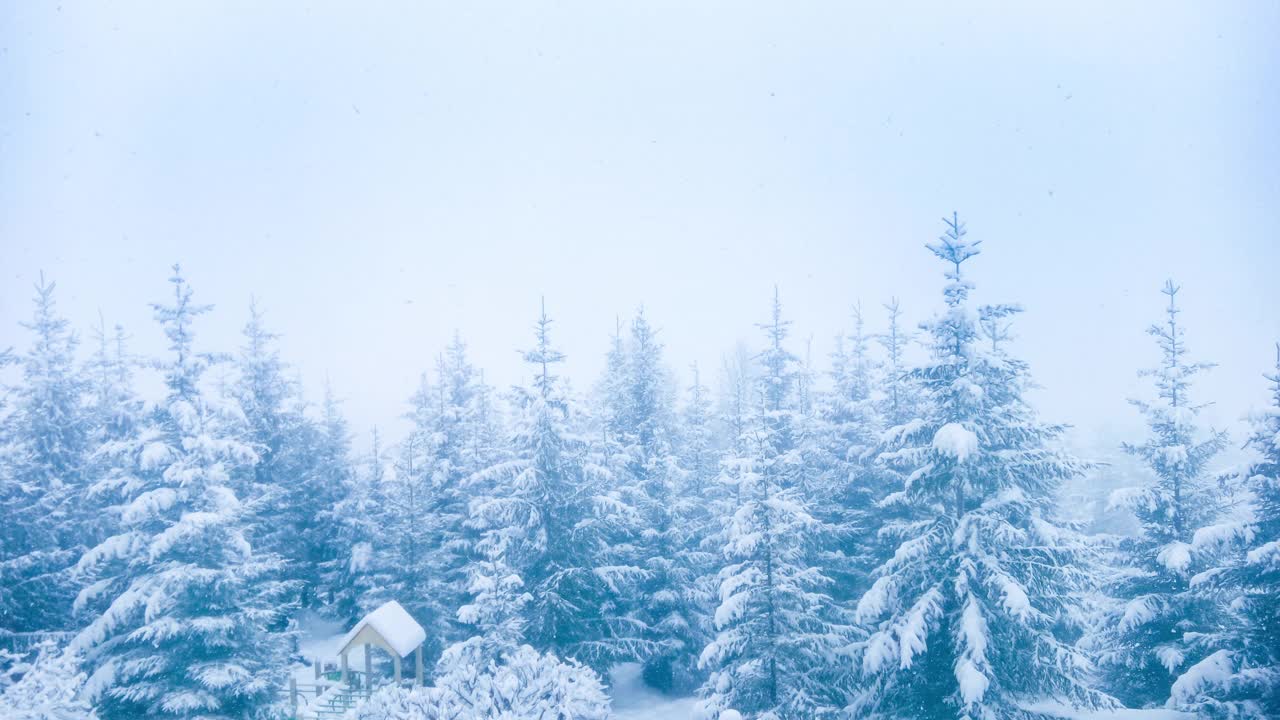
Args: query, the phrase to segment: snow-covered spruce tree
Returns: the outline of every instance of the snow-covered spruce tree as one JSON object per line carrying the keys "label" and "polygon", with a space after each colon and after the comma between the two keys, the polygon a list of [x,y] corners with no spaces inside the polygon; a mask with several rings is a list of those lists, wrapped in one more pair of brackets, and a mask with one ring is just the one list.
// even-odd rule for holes
{"label": "snow-covered spruce tree", "polygon": [[[0,586],[0,638],[11,632],[15,620],[25,621],[25,593],[15,593],[11,584],[28,568],[27,543],[38,542],[43,533],[33,533],[32,520],[20,513],[32,503],[32,494],[17,481],[15,472],[22,449],[8,437],[11,428],[0,424],[0,517],[14,518],[0,524],[0,577],[6,584]],[[7,642],[0,646],[0,709],[16,710],[15,703],[6,703],[4,693],[16,683],[23,683],[31,672],[36,655],[31,649],[11,648]],[[0,386],[0,418],[7,418],[9,411],[9,388]],[[11,349],[0,350],[0,371],[17,362]],[[26,693],[18,692],[19,703],[26,698]],[[43,683],[36,688],[44,690]]]}
{"label": "snow-covered spruce tree", "polygon": [[90,396],[88,437],[90,447],[94,449],[90,456],[85,473],[90,486],[90,495],[94,497],[96,484],[111,474],[111,454],[102,452],[104,447],[127,441],[137,433],[145,411],[145,404],[136,394],[133,382],[133,371],[138,362],[127,350],[127,337],[121,325],[116,325],[111,335],[107,335],[105,323],[95,330],[95,349],[84,370]]}
{"label": "snow-covered spruce tree", "polygon": [[[121,326],[117,326],[109,340],[103,326],[96,332],[97,346],[84,371],[89,383],[90,407],[89,437],[93,452],[88,456],[85,472],[88,485],[81,502],[88,514],[96,515],[87,534],[93,546],[119,531],[118,508],[132,499],[135,489],[129,454],[138,447],[140,435],[147,426],[152,409],[137,396],[133,384],[133,370],[140,362],[126,350],[126,336]],[[111,598],[100,595],[89,597],[83,595],[73,603],[76,627],[80,627],[103,612]],[[81,585],[84,577],[77,567],[71,570],[73,585]]]}
{"label": "snow-covered spruce tree", "polygon": [[914,519],[913,532],[874,573],[875,582],[857,603],[856,616],[871,634],[853,647],[861,676],[847,711],[859,717],[964,718],[988,720],[1042,717],[1029,706],[1046,698],[1073,706],[1105,705],[1110,700],[1089,687],[1088,662],[1064,636],[1060,623],[1068,595],[1087,580],[1076,563],[1081,550],[1047,520],[1047,512],[1058,482],[1079,472],[1081,464],[1054,448],[1063,427],[1041,423],[1022,397],[1030,381],[1026,366],[980,336],[980,318],[1005,317],[1017,310],[1008,306],[985,307],[976,312],[968,305],[972,285],[962,274],[963,263],[979,253],[978,244],[967,239],[964,226],[953,215],[939,241],[926,247],[946,264],[945,310],[924,326],[931,338],[931,360],[909,374],[928,396],[921,415],[886,433],[895,445],[881,456],[904,471],[900,498]]}
{"label": "snow-covered spruce tree", "polygon": [[794,379],[795,385],[795,400],[796,410],[799,415],[807,419],[812,417],[816,411],[817,383],[817,373],[814,368],[812,357],[812,338],[810,337],[806,342],[805,352],[802,358],[798,358]]}
{"label": "snow-covered spruce tree", "polygon": [[88,424],[89,443],[94,446],[125,436],[137,422],[141,405],[133,390],[133,369],[136,361],[129,355],[126,347],[128,338],[122,326],[116,324],[109,335],[104,320],[100,320],[99,325],[93,329],[93,353],[82,369],[89,397]]}
{"label": "snow-covered spruce tree", "polygon": [[824,475],[821,491],[824,519],[838,529],[838,545],[828,564],[837,597],[842,602],[859,597],[867,588],[867,573],[884,559],[882,543],[876,542],[880,511],[876,504],[892,491],[893,474],[876,461],[875,454],[884,426],[880,405],[875,394],[880,368],[870,351],[871,338],[866,331],[860,307],[854,307],[852,333],[837,338],[836,349],[832,356],[832,389],[821,397],[818,417],[814,429],[817,448],[812,462],[820,466]]}
{"label": "snow-covered spruce tree", "polygon": [[[715,413],[710,390],[703,382],[699,367],[696,363],[691,366],[691,383],[686,389],[686,398],[680,414],[678,445],[679,463],[684,472],[682,496],[700,499],[716,497],[716,479],[719,474],[719,451],[717,447],[714,427]],[[698,502],[704,514],[710,511],[710,502]]]}
{"label": "snow-covered spruce tree", "polygon": [[439,440],[435,445],[435,501],[432,507],[434,531],[432,542],[439,587],[434,590],[442,599],[442,611],[450,615],[452,633],[445,637],[446,643],[460,636],[452,622],[461,605],[466,601],[469,579],[467,565],[474,557],[477,535],[468,524],[471,493],[467,480],[496,460],[499,440],[496,436],[497,427],[490,413],[488,394],[480,375],[467,356],[467,346],[456,332],[454,338],[439,360],[437,365],[439,409],[430,428]]}
{"label": "snow-covered spruce tree", "polygon": [[483,370],[480,370],[471,402],[472,411],[467,435],[466,466],[483,469],[492,465],[502,458],[506,451],[504,444],[504,417],[494,401],[492,388],[486,383]]}
{"label": "snow-covered spruce tree", "polygon": [[492,542],[502,544],[504,559],[519,577],[531,598],[525,610],[527,640],[538,649],[577,659],[602,669],[617,660],[639,656],[643,639],[636,636],[634,622],[611,612],[644,572],[637,567],[606,564],[600,560],[609,557],[607,539],[617,536],[618,516],[630,513],[616,496],[608,495],[609,473],[588,461],[589,443],[578,431],[581,421],[553,369],[565,356],[550,345],[550,320],[543,309],[536,326],[536,346],[523,354],[534,373],[531,386],[515,388],[513,428],[510,443],[512,457],[481,471],[471,481],[484,491],[470,503],[472,526]]}
{"label": "snow-covered spruce tree", "polygon": [[798,413],[795,394],[795,358],[783,347],[790,323],[783,320],[776,291],[771,322],[761,326],[768,339],[768,346],[759,356],[758,403],[739,444],[746,452],[725,462],[724,481],[737,485],[736,506],[724,529],[723,565],[719,573],[719,604],[714,615],[716,634],[700,655],[700,665],[711,673],[702,691],[702,711],[712,718],[732,709],[754,718],[812,718],[835,710],[840,704],[834,657],[837,648],[847,642],[834,602],[826,592],[829,581],[812,561],[825,537],[822,525],[809,511],[803,491],[808,470],[795,446]]}
{"label": "snow-covered spruce tree", "polygon": [[879,368],[870,351],[871,339],[866,332],[860,306],[855,306],[852,312],[853,332],[837,338],[836,348],[832,356],[832,391],[828,394],[823,412],[827,421],[831,423],[840,439],[840,458],[847,462],[858,462],[874,445],[879,434],[879,416],[873,394]]}
{"label": "snow-covered spruce tree", "polygon": [[744,440],[753,411],[758,405],[757,371],[750,349],[741,340],[731,352],[723,356],[717,403],[717,436],[721,437],[724,445],[737,457],[745,453]]}
{"label": "snow-covered spruce tree", "polygon": [[1249,444],[1261,456],[1248,470],[1247,479],[1255,498],[1254,520],[1247,534],[1249,542],[1243,563],[1238,563],[1224,580],[1225,585],[1238,591],[1232,606],[1247,619],[1240,644],[1235,647],[1240,655],[1237,674],[1209,693],[1217,699],[1228,701],[1235,700],[1255,717],[1280,717],[1280,344],[1278,344],[1275,374],[1267,376],[1272,386],[1271,404],[1255,421]]}
{"label": "snow-covered spruce tree", "polygon": [[1225,520],[1196,530],[1189,545],[1193,563],[1210,566],[1191,578],[1191,587],[1202,603],[1206,595],[1221,605],[1215,609],[1214,626],[1203,644],[1212,651],[1180,673],[1171,690],[1166,706],[1195,712],[1198,716],[1229,718],[1272,718],[1280,716],[1280,345],[1277,345],[1276,374],[1266,376],[1272,385],[1271,405],[1252,419],[1253,428],[1246,445],[1256,453],[1255,460],[1230,479],[1241,482],[1252,502],[1251,514],[1230,514]]}
{"label": "snow-covered spruce tree", "polygon": [[327,468],[318,465],[321,431],[304,413],[305,404],[297,381],[290,376],[290,367],[279,357],[278,335],[268,330],[255,300],[250,307],[250,318],[243,330],[244,341],[237,361],[239,378],[233,390],[246,418],[244,439],[254,450],[259,460],[252,465],[248,487],[236,488],[243,501],[253,501],[256,516],[263,520],[254,533],[258,548],[281,557],[285,563],[284,576],[297,591],[296,600],[304,607],[319,606],[320,565],[328,558],[332,529],[324,524],[325,513],[339,498]]}
{"label": "snow-covered spruce tree", "polygon": [[385,589],[391,585],[396,570],[385,560],[392,556],[394,538],[389,537],[382,524],[383,513],[390,507],[387,498],[390,473],[386,470],[387,458],[377,427],[372,430],[370,451],[348,477],[348,488],[330,512],[333,522],[337,554],[325,570],[326,584],[335,589],[333,603],[329,612],[334,618],[353,625],[362,616],[390,598]]}
{"label": "snow-covered spruce tree", "polygon": [[[442,445],[453,479],[449,482],[455,486],[462,485],[467,477],[491,464],[501,440],[499,436],[500,420],[492,406],[489,388],[484,384],[483,373],[472,364],[468,356],[467,347],[460,334],[455,333],[454,338],[437,361],[437,372],[440,386],[437,390],[441,409],[437,422],[444,439]],[[460,513],[465,516],[465,506]]]}
{"label": "snow-covered spruce tree", "polygon": [[194,350],[193,321],[210,307],[193,304],[190,290],[176,265],[173,274],[174,303],[152,307],[169,341],[170,359],[160,364],[168,393],[135,441],[113,450],[126,502],[118,508],[119,532],[83,555],[79,569],[97,578],[82,591],[78,603],[100,595],[114,598],[103,613],[80,632],[71,648],[84,653],[91,673],[87,690],[103,718],[250,718],[267,713],[277,680],[272,673],[280,667],[288,647],[284,637],[265,631],[284,609],[285,586],[275,578],[281,564],[278,558],[255,553],[246,536],[241,503],[229,486],[233,474],[256,461],[252,449],[237,438],[235,425],[243,418],[235,404],[202,391],[201,380],[211,358]]}
{"label": "snow-covered spruce tree", "polygon": [[458,609],[457,619],[474,633],[471,637],[448,648],[439,664],[443,666],[466,663],[482,667],[501,662],[513,655],[525,640],[525,608],[532,597],[524,591],[523,582],[506,562],[507,540],[512,536],[492,528],[476,543],[476,550],[482,557],[469,564],[468,592],[472,600]]}
{"label": "snow-covered spruce tree", "polygon": [[[870,572],[890,558],[901,542],[915,535],[918,527],[904,496],[899,491],[914,467],[886,460],[880,453],[895,450],[899,442],[898,431],[924,412],[923,398],[918,380],[908,372],[906,352],[914,337],[902,325],[899,301],[894,299],[884,305],[888,318],[886,331],[875,336],[884,354],[883,361],[860,361],[859,356],[868,354],[859,341],[861,317],[855,318],[855,334],[850,340],[851,350],[843,364],[835,363],[836,397],[845,399],[835,408],[844,410],[843,421],[832,423],[837,439],[848,443],[843,466],[850,474],[845,483],[839,486],[845,490],[842,504],[848,510],[842,533],[852,557],[852,590],[856,598],[866,591]],[[841,382],[841,366],[849,377]]]}
{"label": "snow-covered spruce tree", "polygon": [[70,620],[70,605],[75,592],[64,571],[83,549],[84,536],[77,499],[84,493],[89,420],[85,400],[86,385],[74,362],[78,339],[55,309],[55,285],[41,277],[35,288],[35,311],[30,322],[21,323],[32,335],[31,347],[19,358],[22,369],[22,383],[12,397],[12,411],[4,420],[3,433],[10,473],[0,495],[4,521],[0,525],[0,628],[21,631],[67,628]]}
{"label": "snow-covered spruce tree", "polygon": [[881,375],[880,412],[887,427],[897,427],[905,424],[920,414],[921,393],[918,384],[908,371],[907,352],[916,338],[903,326],[901,307],[896,297],[883,306],[887,314],[888,321],[886,330],[877,336],[885,356]]}
{"label": "snow-covered spruce tree", "polygon": [[411,409],[407,417],[414,425],[401,447],[402,458],[389,487],[387,520],[399,542],[390,564],[395,582],[389,590],[428,630],[429,652],[433,657],[461,635],[455,617],[465,598],[468,581],[466,569],[476,538],[467,526],[470,491],[465,483],[488,457],[477,449],[489,441],[476,437],[487,431],[479,414],[477,373],[467,358],[465,344],[458,335],[437,362],[437,380],[433,385],[424,373],[421,385],[410,401]]}
{"label": "snow-covered spruce tree", "polygon": [[1217,481],[1209,475],[1208,464],[1227,442],[1226,433],[1199,429],[1196,419],[1204,406],[1191,400],[1191,379],[1213,365],[1187,360],[1188,350],[1176,300],[1178,289],[1170,280],[1161,291],[1168,297],[1165,323],[1151,326],[1147,332],[1156,338],[1163,359],[1157,368],[1140,373],[1155,380],[1156,401],[1131,400],[1145,417],[1150,434],[1143,444],[1123,446],[1127,452],[1142,460],[1154,477],[1144,486],[1116,491],[1112,502],[1130,507],[1141,525],[1141,536],[1123,543],[1118,550],[1125,569],[1113,593],[1117,600],[1110,632],[1103,639],[1103,659],[1110,691],[1129,706],[1164,705],[1177,678],[1219,648],[1223,606],[1204,587],[1193,581],[1197,573],[1213,566],[1212,553],[1217,550],[1196,537],[1197,531],[1222,519],[1222,493]]}
{"label": "snow-covered spruce tree", "polygon": [[615,331],[610,337],[610,346],[605,358],[605,368],[596,391],[599,407],[595,412],[596,418],[602,427],[604,441],[608,442],[611,452],[625,452],[623,434],[629,412],[630,399],[627,386],[628,364],[628,357],[621,318],[615,318]]}
{"label": "snow-covered spruce tree", "polygon": [[349,561],[349,547],[344,541],[342,530],[345,520],[337,510],[349,498],[353,488],[354,468],[352,464],[350,430],[339,401],[327,379],[313,446],[312,469],[314,486],[323,490],[328,505],[320,508],[315,527],[324,529],[324,535],[316,538],[315,553],[309,560],[315,564],[315,602],[331,614],[345,590],[345,574],[342,569]]}
{"label": "snow-covered spruce tree", "polygon": [[[8,436],[8,427],[0,422],[0,511],[7,517],[15,517],[14,510],[22,505],[26,498],[14,475],[15,459],[18,450]],[[0,563],[7,563],[20,556],[16,551],[19,542],[26,542],[25,534],[16,521],[0,526],[0,557]],[[17,662],[23,660],[22,655],[0,648],[0,691],[15,679],[9,675]],[[10,593],[0,596],[0,610],[5,619],[0,626],[8,630],[18,606]],[[9,388],[0,384],[0,417],[6,417],[10,411],[9,402]],[[0,372],[16,361],[11,348],[0,350]],[[15,568],[5,566],[4,574],[10,574]]]}
{"label": "snow-covered spruce tree", "polygon": [[451,622],[455,608],[447,608],[445,600],[433,591],[438,590],[443,579],[438,572],[434,538],[438,530],[438,519],[431,513],[436,501],[437,445],[441,439],[424,426],[435,411],[437,400],[425,373],[421,377],[418,389],[410,399],[410,411],[405,415],[415,426],[394,452],[391,470],[386,476],[381,504],[374,508],[378,524],[388,540],[375,545],[369,562],[388,580],[373,587],[360,599],[361,613],[367,613],[388,600],[396,600],[428,630],[428,652],[436,655],[442,648],[438,643],[444,633],[452,633]]}
{"label": "snow-covered spruce tree", "polygon": [[677,526],[680,564],[688,576],[681,589],[682,599],[690,609],[688,617],[688,641],[697,656],[714,635],[714,610],[718,603],[719,571],[722,561],[722,522],[734,509],[728,486],[720,482],[720,452],[714,432],[715,417],[711,391],[703,384],[698,365],[691,367],[692,380],[687,389],[678,427],[678,451],[680,471],[677,477],[677,489],[672,513],[678,519]]}
{"label": "snow-covered spruce tree", "polygon": [[692,690],[696,684],[696,659],[705,639],[697,630],[696,580],[700,571],[697,553],[698,536],[692,523],[695,518],[682,515],[695,509],[680,501],[682,473],[674,445],[676,432],[669,371],[663,360],[663,346],[641,308],[631,323],[625,360],[622,411],[616,430],[629,450],[623,476],[634,484],[623,498],[638,510],[639,531],[635,540],[646,576],[637,590],[636,612],[650,646],[644,661],[643,676],[647,684],[665,692]]}
{"label": "snow-covered spruce tree", "polygon": [[[621,318],[615,318],[615,327],[605,359],[605,368],[579,417],[585,421],[586,464],[600,468],[610,479],[602,488],[605,495],[616,499],[628,512],[614,515],[619,522],[613,523],[609,537],[603,538],[603,554],[595,560],[601,565],[639,568],[644,564],[647,549],[643,540],[647,521],[641,511],[646,505],[643,477],[634,473],[641,450],[636,444],[636,437],[629,427],[632,400],[630,394],[630,361]],[[606,605],[609,614],[638,618],[641,599],[636,592],[627,595],[617,594]],[[632,634],[639,635],[646,629],[638,626]]]}

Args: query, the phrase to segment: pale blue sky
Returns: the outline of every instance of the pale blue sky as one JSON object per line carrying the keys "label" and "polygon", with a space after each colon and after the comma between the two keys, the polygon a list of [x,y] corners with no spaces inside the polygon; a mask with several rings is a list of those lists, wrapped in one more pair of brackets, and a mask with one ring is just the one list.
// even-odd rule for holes
{"label": "pale blue sky", "polygon": [[127,326],[142,353],[163,347],[145,303],[165,296],[169,263],[182,261],[200,298],[219,307],[199,328],[210,346],[233,346],[255,293],[311,389],[329,374],[359,428],[389,423],[454,327],[461,328],[490,377],[503,385],[521,378],[515,347],[526,345],[539,295],[544,294],[580,387],[598,372],[614,318],[643,303],[663,332],[672,365],[709,364],[764,317],[776,282],[798,331],[822,358],[859,297],[877,325],[879,303],[896,293],[913,321],[937,307],[942,268],[921,246],[941,232],[940,216],[958,209],[986,252],[972,263],[980,301],[1020,301],[1019,347],[1045,388],[1037,400],[1048,416],[1125,436],[1137,420],[1123,398],[1136,387],[1134,371],[1157,358],[1143,328],[1159,318],[1165,277],[1182,282],[1193,351],[1222,365],[1201,389],[1223,423],[1261,402],[1280,327],[1280,4],[1273,2],[899,3],[873,10],[850,3],[624,2],[278,3],[30,2],[0,1],[0,346],[26,344],[16,321],[28,314],[32,282],[41,270],[60,283],[62,309],[84,330],[102,314]]}

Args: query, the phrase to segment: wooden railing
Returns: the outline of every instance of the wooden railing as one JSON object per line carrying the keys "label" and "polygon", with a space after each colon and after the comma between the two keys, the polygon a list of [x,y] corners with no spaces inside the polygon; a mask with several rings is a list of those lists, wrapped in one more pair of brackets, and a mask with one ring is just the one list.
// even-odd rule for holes
{"label": "wooden railing", "polygon": [[[345,684],[341,672],[336,670],[321,671],[317,668],[315,682],[299,682],[292,676],[289,681],[288,695],[285,699],[290,710],[290,720],[339,720],[350,710],[368,700],[375,689],[394,683],[392,679],[379,674],[370,675],[360,671],[349,670]],[[401,681],[408,687],[412,681]]]}
{"label": "wooden railing", "polygon": [[336,681],[330,684],[301,684],[291,685],[291,698],[292,717],[296,720],[339,720],[350,710],[367,700],[373,691],[369,688],[352,683],[344,684]]}

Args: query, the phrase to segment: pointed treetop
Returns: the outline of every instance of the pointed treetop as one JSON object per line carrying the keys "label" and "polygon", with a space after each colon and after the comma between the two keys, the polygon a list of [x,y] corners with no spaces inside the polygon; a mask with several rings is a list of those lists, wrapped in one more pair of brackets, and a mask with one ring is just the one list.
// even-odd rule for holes
{"label": "pointed treetop", "polygon": [[757,327],[764,330],[770,342],[770,349],[774,351],[781,351],[782,344],[789,333],[788,329],[793,322],[783,319],[782,307],[778,285],[774,285],[773,297],[771,307],[771,320],[767,323],[758,323]]}
{"label": "pointed treetop", "polygon": [[449,368],[456,373],[461,373],[469,376],[473,372],[467,359],[468,345],[460,331],[455,328],[452,338],[444,353],[447,358]]}
{"label": "pointed treetop", "polygon": [[446,350],[450,369],[457,373],[469,375],[473,372],[467,359],[467,354],[468,346],[459,329],[455,329],[450,343]]}
{"label": "pointed treetop", "polygon": [[249,310],[250,314],[249,319],[242,329],[244,344],[241,348],[241,358],[248,372],[254,376],[251,381],[254,393],[261,394],[268,391],[263,385],[272,383],[287,367],[280,359],[279,351],[273,345],[281,336],[267,329],[264,312],[253,295],[251,296]]}
{"label": "pointed treetop", "polygon": [[957,307],[964,304],[971,286],[961,278],[961,266],[963,262],[979,253],[978,247],[982,241],[970,241],[966,239],[967,231],[964,224],[958,220],[958,214],[953,212],[953,217],[949,219],[944,217],[943,220],[947,227],[945,232],[939,238],[937,243],[926,244],[926,247],[941,259],[952,264],[952,268],[944,274],[950,282],[944,290],[947,304],[951,307]]}
{"label": "pointed treetop", "polygon": [[194,354],[192,348],[194,337],[191,327],[195,317],[211,310],[213,305],[197,305],[192,302],[193,292],[182,275],[180,265],[175,263],[172,267],[173,274],[169,279],[174,291],[174,303],[170,307],[156,302],[151,304],[156,320],[161,324],[170,343],[169,348],[175,355],[174,360],[166,365],[166,383],[173,395],[188,398],[195,394],[196,384],[205,367],[205,359]]}
{"label": "pointed treetop", "polygon": [[652,326],[646,318],[644,306],[640,305],[631,324],[631,336],[635,346],[635,351],[641,355],[659,346],[656,337],[659,331]]}
{"label": "pointed treetop", "polygon": [[901,312],[899,299],[895,297],[881,306],[887,311],[888,323],[888,331],[877,336],[881,344],[889,354],[892,364],[897,365],[905,345],[911,341],[911,334],[901,326]]}
{"label": "pointed treetop", "polygon": [[782,346],[789,333],[789,326],[793,323],[782,318],[782,306],[778,289],[775,284],[771,312],[770,323],[758,324],[757,327],[764,331],[768,340],[768,347],[757,356],[765,372],[761,379],[765,408],[771,411],[781,410],[790,396],[794,373],[788,368],[797,358]]}
{"label": "pointed treetop", "polygon": [[31,354],[37,356],[53,353],[65,353],[73,351],[78,343],[75,333],[68,331],[69,323],[66,319],[58,316],[55,309],[56,303],[55,298],[56,282],[47,281],[42,270],[38,281],[34,286],[36,293],[34,298],[35,312],[31,322],[19,322],[21,326],[33,332],[36,336],[36,341]]}
{"label": "pointed treetop", "polygon": [[535,349],[522,352],[525,361],[539,367],[539,373],[534,383],[543,399],[549,398],[552,394],[556,377],[550,373],[550,365],[564,361],[564,354],[551,347],[550,334],[550,328],[552,321],[545,311],[545,297],[540,300],[540,315],[535,327],[536,341]]}
{"label": "pointed treetop", "polygon": [[1181,309],[1177,303],[1177,295],[1182,288],[1169,279],[1160,290],[1170,299],[1165,311],[1166,321],[1162,324],[1152,324],[1147,333],[1155,337],[1161,350],[1162,362],[1158,369],[1141,371],[1141,375],[1155,377],[1160,396],[1169,402],[1171,407],[1180,408],[1189,406],[1188,396],[1191,378],[1200,372],[1214,367],[1215,363],[1199,362],[1187,362],[1185,358],[1189,351],[1185,339],[1185,329],[1177,322]]}
{"label": "pointed treetop", "polygon": [[939,238],[937,243],[926,245],[935,255],[955,265],[958,272],[960,264],[969,258],[980,253],[978,247],[982,241],[972,241],[966,240],[967,230],[964,223],[958,220],[958,213],[953,213],[952,218],[942,218],[947,227],[944,233]]}
{"label": "pointed treetop", "polygon": [[38,280],[33,286],[36,292],[36,297],[33,299],[37,309],[36,318],[47,318],[52,316],[53,308],[55,304],[54,299],[54,292],[56,288],[56,283],[51,281],[46,280],[43,270],[39,272]]}
{"label": "pointed treetop", "polygon": [[268,341],[276,339],[280,336],[268,330],[264,322],[266,313],[260,306],[255,296],[251,294],[249,310],[250,317],[242,332],[244,336],[250,340],[250,347],[258,351]]}

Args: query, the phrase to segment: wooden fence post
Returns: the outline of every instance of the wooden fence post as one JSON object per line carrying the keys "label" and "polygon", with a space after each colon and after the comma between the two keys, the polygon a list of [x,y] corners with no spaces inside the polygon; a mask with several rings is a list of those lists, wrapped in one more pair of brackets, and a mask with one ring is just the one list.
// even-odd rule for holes
{"label": "wooden fence post", "polygon": [[363,649],[364,651],[365,688],[365,689],[372,690],[372,657],[370,651],[370,645],[366,644]]}

